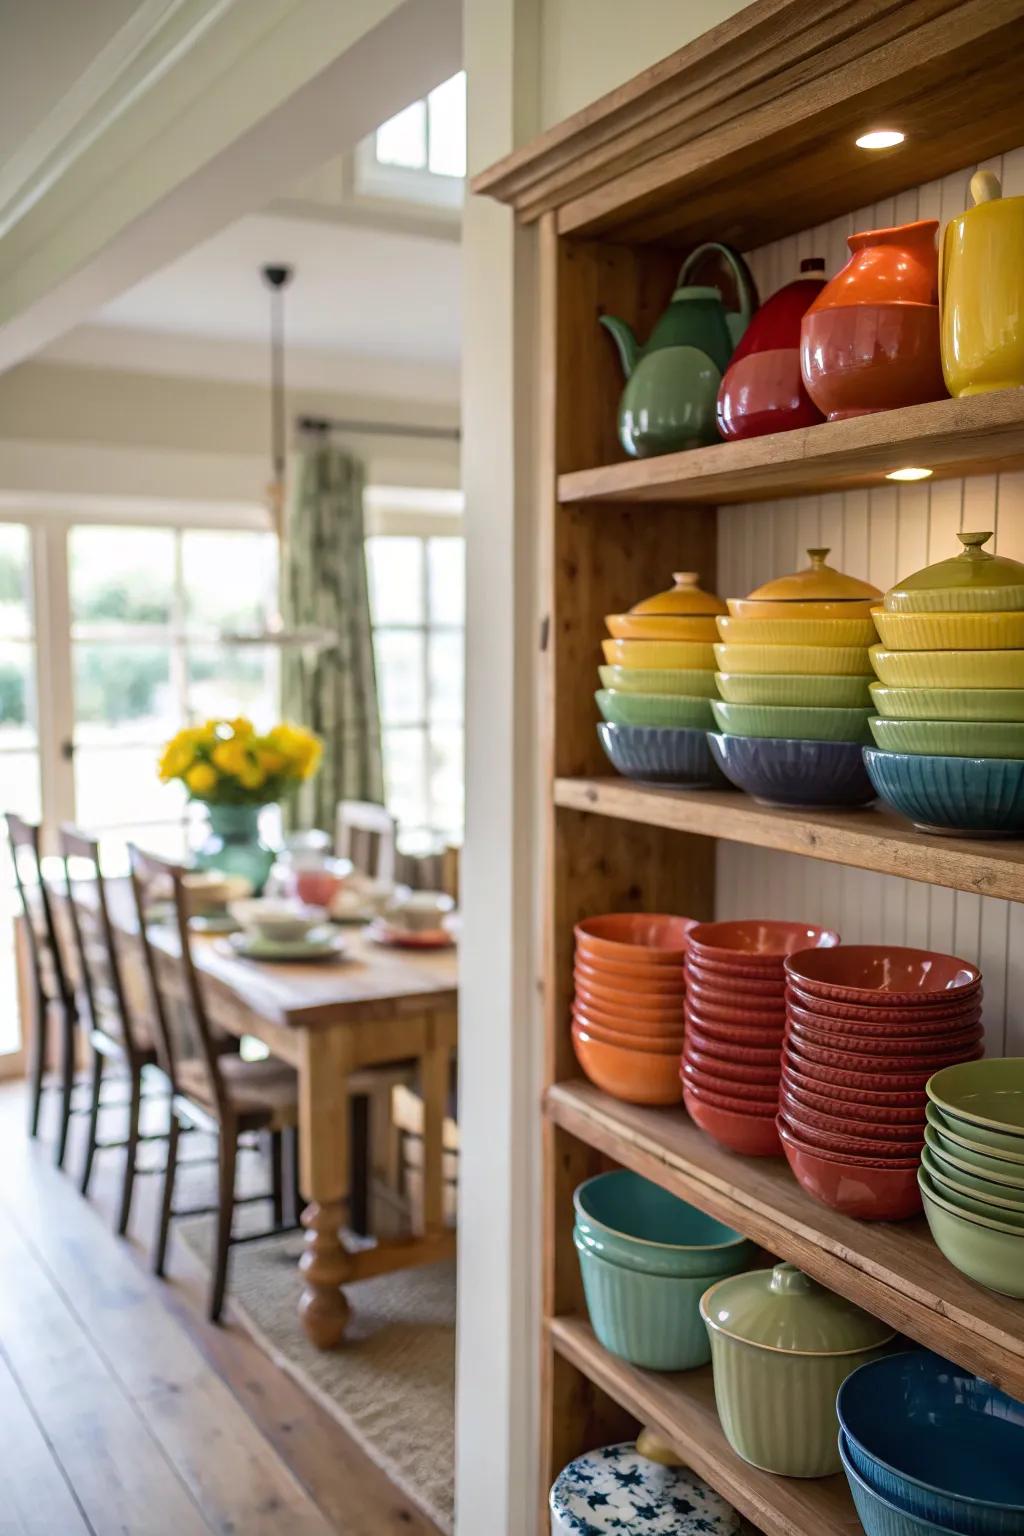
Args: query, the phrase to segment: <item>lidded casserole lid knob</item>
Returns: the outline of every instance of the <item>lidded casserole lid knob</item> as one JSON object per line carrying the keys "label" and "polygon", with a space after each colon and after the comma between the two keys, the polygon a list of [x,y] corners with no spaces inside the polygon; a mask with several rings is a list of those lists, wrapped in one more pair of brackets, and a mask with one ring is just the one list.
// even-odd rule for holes
{"label": "lidded casserole lid knob", "polygon": [[1024,563],[986,551],[983,546],[992,536],[991,531],[962,531],[957,535],[964,547],[959,554],[921,569],[897,584],[885,595],[884,608],[890,612],[1007,611],[1024,609]]}

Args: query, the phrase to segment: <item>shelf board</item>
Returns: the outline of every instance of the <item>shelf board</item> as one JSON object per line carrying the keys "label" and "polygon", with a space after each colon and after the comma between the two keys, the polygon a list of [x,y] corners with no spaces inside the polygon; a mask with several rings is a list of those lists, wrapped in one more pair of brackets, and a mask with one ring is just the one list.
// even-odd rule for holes
{"label": "shelf board", "polygon": [[949,399],[765,436],[566,473],[558,478],[558,498],[563,505],[581,502],[660,502],[724,504],[831,492],[883,485],[887,471],[907,465],[931,467],[936,478],[989,474],[1024,467],[1024,389],[1015,388],[964,399]]}
{"label": "shelf board", "polygon": [[769,1536],[863,1536],[844,1477],[840,1475],[819,1479],[795,1479],[776,1476],[749,1465],[732,1450],[724,1436],[717,1413],[710,1365],[683,1374],[646,1371],[608,1353],[598,1342],[589,1324],[578,1318],[561,1317],[548,1321],[548,1337],[553,1348],[642,1423],[656,1430],[678,1452],[680,1459]]}
{"label": "shelf board", "polygon": [[554,789],[555,804],[564,808],[793,853],[978,894],[1017,901],[1024,900],[1024,841],[952,838],[918,831],[897,815],[875,808],[812,811],[764,807],[736,790],[680,790],[641,785],[621,777],[556,779]]}
{"label": "shelf board", "polygon": [[547,1116],[572,1135],[711,1214],[889,1323],[892,1327],[1024,1399],[1024,1304],[978,1286],[950,1265],[934,1244],[923,1217],[901,1223],[868,1223],[845,1217],[813,1199],[800,1188],[783,1159],[744,1159],[722,1148],[695,1127],[681,1108],[657,1110],[622,1103],[582,1080],[553,1085],[544,1102]]}

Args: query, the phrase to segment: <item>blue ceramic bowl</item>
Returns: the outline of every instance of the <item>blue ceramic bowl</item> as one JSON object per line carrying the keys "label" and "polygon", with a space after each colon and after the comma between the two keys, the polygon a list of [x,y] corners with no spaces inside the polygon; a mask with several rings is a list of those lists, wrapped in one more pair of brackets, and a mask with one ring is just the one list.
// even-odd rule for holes
{"label": "blue ceramic bowl", "polygon": [[589,1178],[573,1192],[577,1232],[587,1249],[625,1267],[657,1275],[715,1277],[729,1275],[744,1267],[753,1253],[753,1245],[739,1233],[630,1170],[615,1170]]}
{"label": "blue ceramic bowl", "polygon": [[710,1358],[710,1341],[699,1312],[699,1301],[708,1284],[707,1276],[683,1277],[651,1275],[621,1266],[591,1251],[574,1230],[573,1236],[579,1260],[588,1315],[598,1340],[608,1351],[644,1368],[661,1371],[688,1370],[707,1363]]}
{"label": "blue ceramic bowl", "polygon": [[873,786],[882,800],[923,830],[971,835],[1024,835],[1024,760],[919,755],[864,748],[864,761]]}
{"label": "blue ceramic bowl", "polygon": [[1019,1536],[1024,1529],[1024,1405],[956,1365],[929,1351],[910,1351],[873,1360],[852,1373],[838,1390],[837,1413],[845,1437],[847,1457],[870,1490],[896,1508],[968,1536]]}
{"label": "blue ceramic bowl", "polygon": [[839,1453],[850,1488],[857,1514],[867,1536],[949,1536],[949,1528],[918,1517],[897,1507],[877,1493],[860,1475],[851,1460],[847,1437],[840,1430],[839,1439]]}
{"label": "blue ceramic bowl", "polygon": [[652,784],[662,784],[680,787],[725,787],[725,783],[708,750],[706,731],[694,728],[638,727],[602,723],[597,726],[599,738],[606,754],[617,771],[627,777]]}
{"label": "blue ceramic bowl", "polygon": [[865,805],[876,797],[864,767],[861,747],[855,743],[816,741],[782,738],[761,738],[709,733],[707,740],[716,761],[729,781],[762,803],[775,806],[816,808]]}

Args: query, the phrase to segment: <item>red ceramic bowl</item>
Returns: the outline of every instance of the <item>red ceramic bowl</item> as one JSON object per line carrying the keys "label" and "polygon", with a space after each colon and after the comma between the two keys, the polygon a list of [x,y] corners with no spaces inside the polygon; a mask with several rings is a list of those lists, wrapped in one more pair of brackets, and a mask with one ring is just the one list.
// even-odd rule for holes
{"label": "red ceramic bowl", "polygon": [[790,979],[786,991],[787,999],[822,1015],[839,1020],[877,1024],[899,1022],[910,1013],[916,1023],[943,1022],[960,1017],[966,1008],[980,1005],[984,994],[981,988],[967,999],[925,1006],[915,1005],[909,1010],[906,1005],[886,1006],[871,1004],[845,1003],[822,997],[805,990]]}
{"label": "red ceramic bowl", "polygon": [[842,1050],[813,1041],[794,1031],[787,1033],[787,1042],[792,1042],[807,1059],[842,1071],[855,1070],[879,1077],[887,1077],[890,1071],[901,1074],[926,1072],[927,1076],[941,1068],[969,1058],[980,1043],[983,1035],[977,1027],[968,1037],[944,1052],[931,1054],[909,1053],[904,1055]]}
{"label": "red ceramic bowl", "polygon": [[586,957],[577,949],[575,960],[574,976],[578,980],[657,1000],[678,998],[685,994],[686,984],[682,966],[650,966]]}
{"label": "red ceramic bowl", "polygon": [[681,1023],[683,1017],[684,995],[671,999],[652,1000],[644,996],[632,996],[628,993],[596,988],[587,982],[577,979],[575,985],[575,995],[588,1008],[612,1015],[623,1016],[652,1024]]}
{"label": "red ceramic bowl", "polygon": [[689,1047],[714,1059],[737,1063],[744,1063],[752,1066],[779,1065],[781,1054],[781,1040],[777,1045],[767,1047],[749,1046],[718,1038],[707,1029],[698,1027],[691,1018],[687,1020],[686,1042]]}
{"label": "red ceramic bowl", "polygon": [[741,969],[745,966],[757,967],[767,961],[773,961],[797,951],[839,945],[839,934],[821,927],[770,919],[746,919],[696,924],[689,932],[689,947],[695,959],[734,965]]}
{"label": "red ceramic bowl", "polygon": [[685,917],[641,913],[619,913],[591,917],[576,924],[574,931],[578,953],[589,956],[649,965],[678,965],[684,960],[688,933],[696,921]]}
{"label": "red ceramic bowl", "polygon": [[690,1119],[721,1145],[742,1155],[768,1157],[781,1155],[782,1149],[774,1118],[769,1115],[757,1115],[726,1108],[713,1102],[705,1095],[699,1095],[688,1087],[684,1087],[683,1097]]}
{"label": "red ceramic bowl", "polygon": [[737,1024],[744,1027],[778,1030],[785,1028],[786,1010],[783,1004],[773,1008],[747,1007],[739,998],[732,1003],[709,994],[705,988],[693,985],[687,996],[687,1003],[705,1018],[725,1023]]}
{"label": "red ceramic bowl", "polygon": [[929,1058],[956,1052],[961,1047],[971,1048],[981,1037],[983,1031],[977,1021],[959,1029],[954,1033],[938,1037],[895,1036],[862,1038],[852,1034],[842,1034],[802,1023],[791,1015],[787,1023],[787,1035],[800,1043],[810,1043],[847,1052],[851,1055],[866,1056],[877,1060]]}
{"label": "red ceramic bowl", "polygon": [[904,1158],[908,1163],[918,1162],[921,1148],[924,1144],[923,1128],[917,1140],[895,1143],[890,1139],[857,1137],[846,1134],[837,1134],[819,1129],[780,1106],[779,1113],[785,1124],[807,1145],[842,1156],[852,1155],[885,1158],[897,1161]]}
{"label": "red ceramic bowl", "polygon": [[[926,1100],[924,1090],[900,1102],[893,1102],[898,1096],[863,1094],[830,1086],[827,1092],[822,1091],[823,1085],[807,1086],[808,1080],[785,1065],[781,1072],[781,1084],[796,1101],[807,1109],[826,1114],[842,1114],[872,1122],[908,1125],[919,1125],[922,1121]],[[888,1098],[889,1103],[875,1101]]]}
{"label": "red ceramic bowl", "polygon": [[627,1033],[595,1024],[585,1015],[574,1009],[573,1016],[574,1024],[604,1043],[628,1050],[636,1050],[673,1056],[677,1061],[681,1056],[685,1038],[681,1032],[676,1037],[639,1035]]}
{"label": "red ceramic bowl", "polygon": [[908,1218],[920,1212],[921,1201],[916,1167],[885,1166],[884,1162],[857,1161],[837,1159],[804,1143],[787,1128],[780,1117],[777,1129],[783,1151],[794,1175],[803,1189],[819,1201],[844,1214],[858,1219],[895,1221]]}
{"label": "red ceramic bowl", "polygon": [[762,1085],[777,1089],[781,1070],[778,1054],[773,1062],[756,1064],[727,1060],[701,1051],[694,1046],[692,1035],[687,1034],[683,1059],[699,1073],[710,1078],[714,1077],[739,1084]]}
{"label": "red ceramic bowl", "polygon": [[[855,1141],[869,1140],[892,1143],[893,1155],[898,1155],[901,1145],[905,1143],[919,1144],[923,1141],[925,1113],[922,1105],[915,1121],[905,1122],[879,1121],[855,1114],[852,1106],[845,1106],[845,1113],[835,1114],[810,1107],[784,1084],[780,1084],[779,1108],[793,1124],[803,1124],[843,1140],[851,1138]],[[834,1106],[842,1110],[844,1106]]]}
{"label": "red ceramic bowl", "polygon": [[[887,1063],[884,1071],[850,1068],[823,1063],[813,1059],[793,1041],[788,1041],[783,1049],[783,1065],[792,1067],[805,1077],[812,1078],[822,1083],[827,1091],[834,1085],[858,1092],[863,1089],[896,1093],[911,1093],[923,1090],[926,1082],[937,1068],[920,1062],[915,1069],[897,1069]],[[983,1048],[979,1047],[973,1051],[965,1053],[961,1060],[973,1060],[983,1056]]]}
{"label": "red ceramic bowl", "polygon": [[835,1001],[886,1006],[928,1004],[966,999],[981,986],[981,972],[976,966],[955,957],[924,950],[885,945],[852,945],[829,949],[809,949],[789,956],[785,962],[786,975],[803,991]]}
{"label": "red ceramic bowl", "polygon": [[687,985],[699,984],[711,991],[719,991],[742,995],[756,1002],[757,998],[765,998],[773,1001],[783,995],[785,987],[785,975],[780,966],[775,972],[758,975],[746,970],[742,973],[735,967],[712,968],[697,961],[691,956],[684,967]]}
{"label": "red ceramic bowl", "polygon": [[800,1025],[831,1036],[839,1043],[846,1039],[865,1041],[881,1041],[898,1038],[937,1042],[977,1024],[981,1016],[981,1005],[973,1002],[965,1011],[946,1020],[917,1023],[913,1009],[906,1009],[898,1019],[879,1023],[834,1018],[800,1006],[791,997],[787,1006],[790,1018]]}
{"label": "red ceramic bowl", "polygon": [[778,1050],[784,1037],[784,1025],[769,1028],[733,1024],[707,1018],[700,1009],[688,1004],[686,1011],[687,1028],[694,1028],[711,1038],[732,1044],[761,1049],[771,1048]]}
{"label": "red ceramic bowl", "polygon": [[738,1107],[747,1109],[753,1112],[775,1110],[778,1102],[778,1077],[772,1082],[749,1082],[723,1077],[715,1073],[702,1070],[690,1061],[684,1053],[682,1065],[683,1082],[699,1091],[708,1092],[720,1098],[731,1100]]}
{"label": "red ceramic bowl", "polygon": [[681,1096],[678,1058],[674,1055],[655,1054],[621,1048],[596,1039],[590,1032],[575,1025],[572,1029],[572,1041],[577,1059],[585,1075],[602,1090],[619,1099],[638,1104],[656,1106],[678,1103]]}

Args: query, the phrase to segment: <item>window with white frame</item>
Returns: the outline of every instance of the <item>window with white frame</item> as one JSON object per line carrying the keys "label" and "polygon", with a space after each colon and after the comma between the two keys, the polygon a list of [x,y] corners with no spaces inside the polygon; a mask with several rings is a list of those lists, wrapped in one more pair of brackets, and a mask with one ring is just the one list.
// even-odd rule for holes
{"label": "window with white frame", "polygon": [[385,123],[360,145],[356,158],[356,191],[373,196],[453,207],[462,206],[466,168],[466,72],[459,72],[420,100],[412,103]]}
{"label": "window with white frame", "polygon": [[400,823],[401,844],[408,852],[424,851],[445,841],[461,841],[463,818],[464,539],[460,534],[381,533],[368,536],[366,548],[382,731],[387,804]]}

